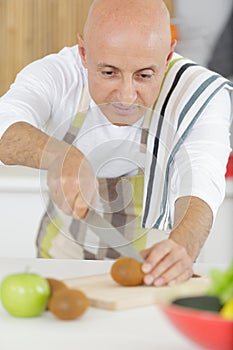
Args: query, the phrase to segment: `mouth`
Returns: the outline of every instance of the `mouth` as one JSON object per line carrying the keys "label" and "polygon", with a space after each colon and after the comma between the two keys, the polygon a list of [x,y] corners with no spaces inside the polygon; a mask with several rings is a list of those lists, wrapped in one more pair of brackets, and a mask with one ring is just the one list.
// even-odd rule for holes
{"label": "mouth", "polygon": [[124,105],[120,103],[112,103],[111,105],[115,113],[122,116],[128,116],[135,113],[137,109],[137,105]]}

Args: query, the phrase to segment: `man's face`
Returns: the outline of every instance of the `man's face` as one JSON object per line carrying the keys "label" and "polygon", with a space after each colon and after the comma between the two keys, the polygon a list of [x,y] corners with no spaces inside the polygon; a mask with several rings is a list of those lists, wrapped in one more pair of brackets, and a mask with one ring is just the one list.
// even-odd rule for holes
{"label": "man's face", "polygon": [[141,118],[145,113],[146,109],[151,108],[157,97],[172,54],[162,45],[158,44],[159,39],[154,37],[152,33],[146,40],[136,37],[132,31],[127,32],[119,30],[116,32],[106,33],[105,37],[100,38],[94,34],[92,40],[85,44],[80,36],[79,39],[79,49],[84,66],[88,69],[88,76],[89,90],[92,97],[95,102],[111,123],[118,125],[131,125]]}

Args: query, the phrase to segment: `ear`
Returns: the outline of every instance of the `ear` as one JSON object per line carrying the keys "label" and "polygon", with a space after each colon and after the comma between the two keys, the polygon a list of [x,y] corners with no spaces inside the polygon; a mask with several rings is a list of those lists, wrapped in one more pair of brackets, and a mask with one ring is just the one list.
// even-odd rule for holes
{"label": "ear", "polygon": [[168,67],[172,58],[175,48],[175,47],[177,43],[177,42],[176,40],[172,40],[169,54],[168,53],[166,65]]}
{"label": "ear", "polygon": [[78,41],[78,47],[79,53],[81,57],[82,63],[85,68],[87,68],[86,56],[86,52],[83,36],[80,34],[77,35]]}

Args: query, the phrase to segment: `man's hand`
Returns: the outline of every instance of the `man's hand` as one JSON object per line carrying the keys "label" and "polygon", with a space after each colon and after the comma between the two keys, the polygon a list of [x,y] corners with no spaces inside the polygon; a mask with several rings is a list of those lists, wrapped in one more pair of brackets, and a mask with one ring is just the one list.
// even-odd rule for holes
{"label": "man's hand", "polygon": [[144,279],[145,284],[150,285],[160,286],[167,285],[171,285],[176,283],[180,283],[190,278],[193,273],[192,268],[193,262],[191,258],[188,254],[185,248],[177,243],[171,239],[166,239],[154,245],[148,249],[141,251],[141,253],[146,262],[143,265],[143,270],[146,275]]}
{"label": "man's hand", "polygon": [[80,219],[84,218],[90,206],[92,205],[96,195],[98,184],[90,164],[81,152],[73,146],[71,146],[55,158],[48,168],[48,174],[47,181],[51,197],[54,202],[62,211],[68,215],[72,215]]}
{"label": "man's hand", "polygon": [[149,285],[153,284],[157,286],[168,285],[182,282],[188,279],[192,276],[192,266],[208,236],[213,222],[213,218],[212,211],[206,202],[197,197],[188,196],[177,199],[175,206],[174,226],[170,234],[169,239],[164,240],[141,252],[145,260],[143,267],[143,270],[146,274],[145,279],[145,283]]}

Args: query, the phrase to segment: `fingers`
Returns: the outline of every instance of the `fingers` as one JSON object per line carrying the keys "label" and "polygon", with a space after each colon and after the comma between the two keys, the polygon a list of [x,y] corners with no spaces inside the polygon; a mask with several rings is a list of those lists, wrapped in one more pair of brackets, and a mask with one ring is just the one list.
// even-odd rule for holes
{"label": "fingers", "polygon": [[89,209],[90,208],[95,206],[95,202],[96,196],[98,189],[98,182],[95,178],[91,177],[90,176],[90,180],[86,182],[81,180],[79,184],[79,188],[81,188],[81,191],[77,193],[72,208],[72,214],[79,219],[83,219],[86,215]]}
{"label": "fingers", "polygon": [[153,248],[152,246],[151,248],[145,249],[140,251],[140,253],[145,260],[146,260]]}
{"label": "fingers", "polygon": [[89,207],[88,203],[84,200],[81,194],[78,194],[75,199],[72,211],[73,216],[77,218],[78,219],[83,219],[86,215],[88,211]]}
{"label": "fingers", "polygon": [[86,196],[81,193],[85,193],[85,189],[80,192],[80,187],[78,183],[74,186],[73,184],[73,180],[69,179],[64,179],[57,181],[55,187],[54,185],[52,189],[50,186],[51,197],[54,202],[64,213],[68,215],[72,215],[77,218],[80,219],[84,218],[95,196],[95,190],[91,191],[91,193],[88,193],[88,188],[86,191]]}
{"label": "fingers", "polygon": [[53,201],[65,214],[74,216],[80,219],[85,217],[89,208],[94,201],[98,187],[98,183],[89,162],[85,158],[75,151],[66,154],[66,158],[53,163],[50,167],[48,173],[48,185],[50,190],[50,194]]}
{"label": "fingers", "polygon": [[165,285],[171,285],[182,282],[186,280],[192,276],[192,265],[193,263],[186,251],[185,248],[171,240],[168,239],[158,243],[152,247],[141,252],[142,256],[144,257],[145,261],[142,268],[145,274],[144,283],[148,285],[162,286]]}
{"label": "fingers", "polygon": [[50,191],[51,198],[58,208],[62,210],[65,214],[70,215],[72,215],[74,202],[77,195],[77,186],[72,179],[68,178],[60,177],[61,178],[56,178],[50,179],[50,182],[48,183]]}

